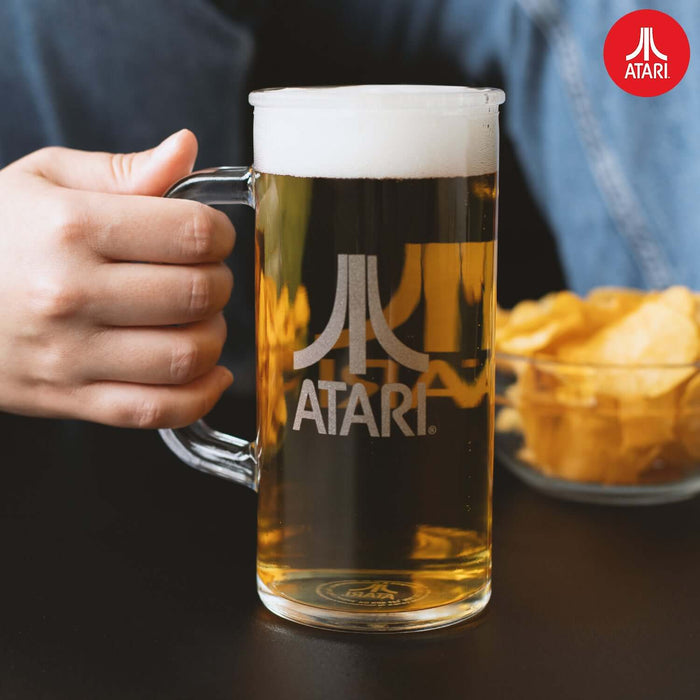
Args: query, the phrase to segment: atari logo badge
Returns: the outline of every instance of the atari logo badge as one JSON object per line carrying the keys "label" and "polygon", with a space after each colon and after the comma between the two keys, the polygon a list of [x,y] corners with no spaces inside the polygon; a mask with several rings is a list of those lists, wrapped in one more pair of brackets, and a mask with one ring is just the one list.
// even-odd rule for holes
{"label": "atari logo badge", "polygon": [[681,81],[688,67],[690,56],[689,42],[681,25],[669,15],[655,10],[638,10],[625,15],[616,22],[608,33],[604,47],[604,62],[609,75],[616,85],[629,94],[644,97],[658,96],[669,91]]}

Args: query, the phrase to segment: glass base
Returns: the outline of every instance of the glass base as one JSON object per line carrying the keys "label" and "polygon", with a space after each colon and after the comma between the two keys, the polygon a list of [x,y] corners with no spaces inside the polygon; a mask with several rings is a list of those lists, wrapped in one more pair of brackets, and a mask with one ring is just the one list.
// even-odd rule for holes
{"label": "glass base", "polygon": [[[288,620],[312,627],[352,632],[392,633],[430,630],[456,624],[474,617],[484,610],[490,598],[491,592],[490,582],[468,597],[442,605],[403,611],[391,611],[383,607],[380,612],[376,609],[348,610],[306,604],[281,595],[270,590],[258,575],[258,594],[264,605],[273,613]],[[393,594],[402,583],[389,581],[376,581],[371,584],[363,580],[347,581],[320,583],[316,588],[331,599],[334,595],[339,600],[353,592],[375,587],[374,597],[381,597],[381,586],[388,586]]]}

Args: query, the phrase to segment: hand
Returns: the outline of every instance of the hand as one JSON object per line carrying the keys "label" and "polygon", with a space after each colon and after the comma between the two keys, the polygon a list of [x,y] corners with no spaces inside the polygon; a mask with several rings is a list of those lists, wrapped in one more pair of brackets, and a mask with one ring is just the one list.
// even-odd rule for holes
{"label": "hand", "polygon": [[206,414],[233,380],[229,371],[217,365],[226,333],[222,310],[232,290],[232,275],[223,262],[233,248],[235,232],[226,215],[196,202],[159,198],[169,184],[191,171],[198,147],[192,132],[180,131],[151,151],[129,155],[81,152],[62,148],[42,148],[0,171],[0,410],[29,415],[84,419],[117,426],[151,428],[184,426]]}

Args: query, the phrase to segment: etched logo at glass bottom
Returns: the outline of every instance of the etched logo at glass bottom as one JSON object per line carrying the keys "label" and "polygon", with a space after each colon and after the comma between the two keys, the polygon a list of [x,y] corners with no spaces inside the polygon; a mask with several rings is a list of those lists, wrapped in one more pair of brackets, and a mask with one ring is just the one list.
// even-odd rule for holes
{"label": "etched logo at glass bottom", "polygon": [[359,606],[380,608],[404,606],[418,601],[427,596],[430,590],[420,583],[386,580],[346,580],[320,584],[316,590],[317,594],[326,600]]}

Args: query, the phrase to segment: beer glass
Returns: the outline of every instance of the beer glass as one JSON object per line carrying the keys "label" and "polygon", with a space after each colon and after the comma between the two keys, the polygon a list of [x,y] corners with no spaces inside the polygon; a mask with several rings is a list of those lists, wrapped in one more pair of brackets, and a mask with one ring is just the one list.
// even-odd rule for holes
{"label": "beer glass", "polygon": [[265,606],[282,617],[312,626],[361,631],[404,631],[434,628],[467,619],[485,608],[490,595],[494,369],[493,362],[498,141],[498,110],[505,97],[501,90],[432,86],[352,86],[348,87],[271,89],[250,93],[254,110],[254,165],[250,168],[222,168],[196,173],[176,183],[166,195],[215,204],[244,203],[256,210],[257,436],[253,443],[213,430],[202,421],[185,429],[161,431],[166,443],[187,464],[258,490],[257,590]]}

